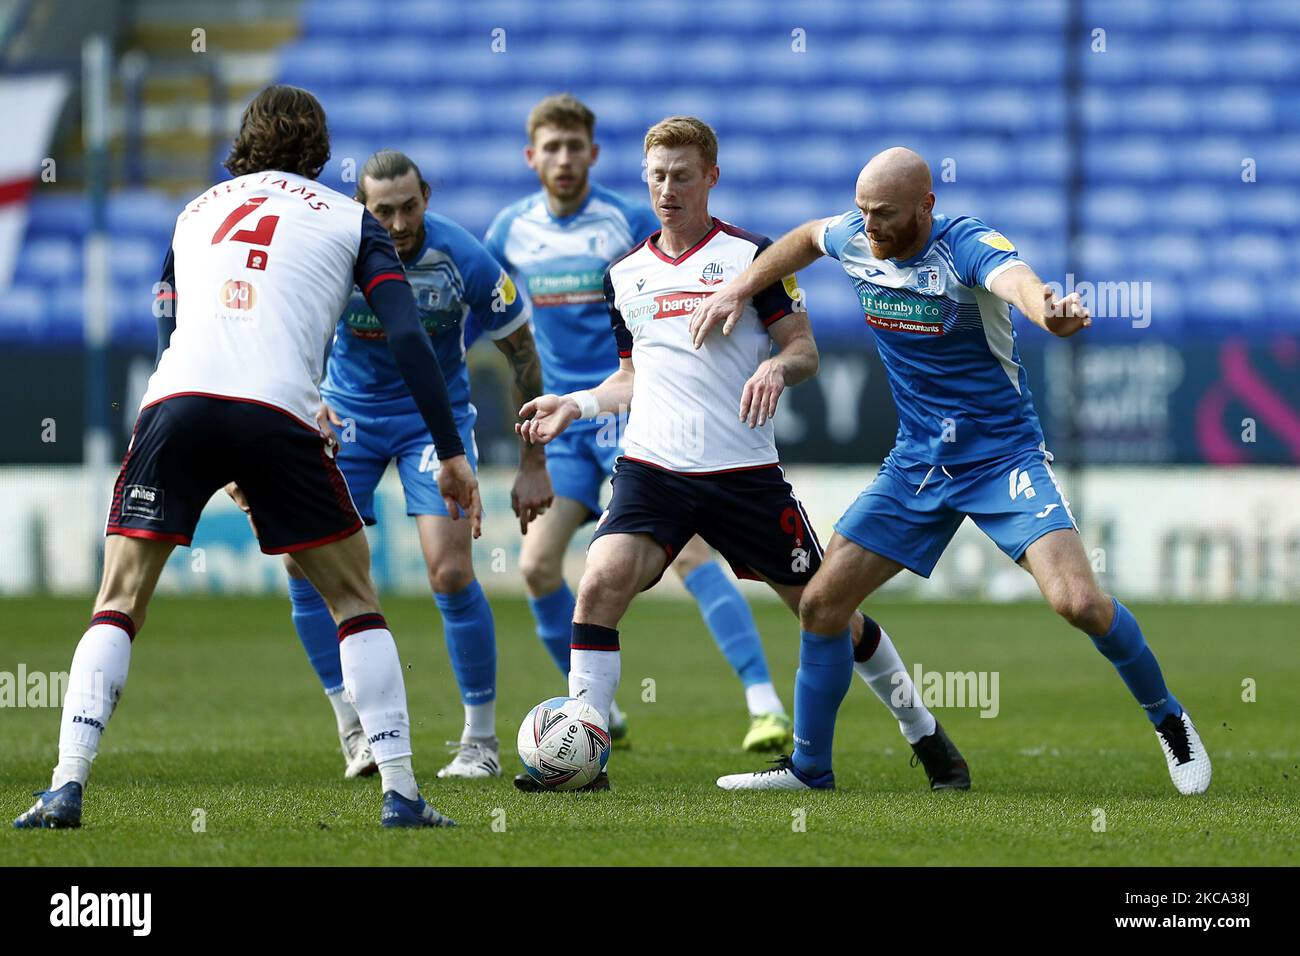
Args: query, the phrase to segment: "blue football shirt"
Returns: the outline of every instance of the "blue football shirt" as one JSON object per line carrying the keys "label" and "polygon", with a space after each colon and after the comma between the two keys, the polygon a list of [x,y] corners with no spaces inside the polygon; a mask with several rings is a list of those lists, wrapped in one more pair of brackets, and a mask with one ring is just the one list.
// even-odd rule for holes
{"label": "blue football shirt", "polygon": [[862,211],[854,209],[828,222],[818,238],[824,252],[837,259],[853,281],[867,322],[871,327],[889,380],[899,419],[894,458],[904,464],[942,465],[987,460],[1039,445],[1043,437],[1018,351],[1008,304],[987,289],[998,274],[1021,263],[1010,240],[976,218],[935,215],[930,236],[918,254],[905,260],[874,258],[865,231]]}
{"label": "blue football shirt", "polygon": [[649,205],[632,201],[595,183],[583,205],[569,217],[553,217],[541,190],[503,209],[489,227],[485,244],[526,293],[533,311],[533,322],[546,392],[560,394],[596,386],[618,368],[604,296],[604,277],[607,266],[660,227]]}
{"label": "blue football shirt", "polygon": [[[424,216],[425,240],[417,254],[402,263],[414,294],[420,318],[434,346],[457,419],[462,418],[469,410],[469,379],[465,359],[465,327],[470,318],[493,339],[506,337],[529,321],[530,309],[503,268],[472,234],[446,217],[427,211]],[[384,415],[412,412],[416,409],[386,342],[384,331],[359,290],[355,289],[344,313],[339,320],[321,391],[327,402],[334,398],[347,402],[365,402],[371,414]]]}

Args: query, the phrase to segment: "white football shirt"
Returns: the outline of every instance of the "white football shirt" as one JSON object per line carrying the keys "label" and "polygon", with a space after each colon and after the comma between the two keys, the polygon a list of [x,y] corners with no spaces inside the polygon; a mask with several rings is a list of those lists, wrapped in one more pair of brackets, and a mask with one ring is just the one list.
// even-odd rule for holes
{"label": "white football shirt", "polygon": [[383,280],[404,279],[403,270],[382,229],[361,204],[302,175],[265,170],[215,185],[188,203],[178,217],[159,293],[160,305],[175,305],[175,329],[146,390],[141,407],[181,394],[201,394],[264,403],[289,413],[313,429],[326,347],[355,283],[366,294]]}
{"label": "white football shirt", "polygon": [[771,420],[753,430],[738,417],[744,384],[772,353],[768,327],[790,313],[805,310],[792,276],[756,294],[729,336],[713,332],[698,351],[693,346],[687,323],[696,304],[745,270],[771,240],[715,219],[713,228],[700,242],[677,258],[667,257],[656,245],[658,231],[608,267],[604,289],[620,357],[631,357],[635,370],[634,392],[623,444],[626,457],[678,472],[700,474],[775,464],[778,460]]}

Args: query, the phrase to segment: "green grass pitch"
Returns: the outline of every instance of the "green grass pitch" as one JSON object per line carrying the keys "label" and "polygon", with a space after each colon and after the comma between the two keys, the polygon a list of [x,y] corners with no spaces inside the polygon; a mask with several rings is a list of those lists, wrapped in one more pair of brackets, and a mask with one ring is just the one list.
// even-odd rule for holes
{"label": "green grass pitch", "polygon": [[[1300,830],[1300,658],[1295,649],[1295,608],[1279,606],[1135,606],[1174,691],[1191,711],[1214,761],[1214,784],[1204,798],[1180,798],[1171,787],[1155,736],[1107,662],[1043,606],[880,604],[873,608],[909,664],[942,671],[997,671],[1000,713],[983,719],[975,708],[936,711],[972,765],[971,792],[931,794],[893,722],[857,678],[841,713],[836,740],[837,793],[724,794],[712,785],[718,773],[761,768],[763,758],[738,751],[747,721],[740,686],[712,642],[693,604],[647,598],[637,601],[624,624],[622,705],[629,713],[632,747],[612,758],[613,793],[522,795],[512,788],[514,731],[531,705],[565,688],[538,641],[523,601],[495,600],[499,662],[499,727],[507,776],[495,781],[447,783],[433,778],[461,725],[460,707],[432,601],[390,598],[384,604],[406,667],[418,776],[427,799],[460,822],[458,830],[383,832],[378,826],[378,782],[343,780],[332,716],[290,625],[287,600],[161,598],[135,645],[130,680],[88,787],[83,829],[74,831],[0,831],[0,865],[705,864],[1294,865]],[[88,616],[88,600],[47,598],[0,601],[6,633],[0,648],[0,671],[64,671]],[[56,754],[58,710],[5,708],[0,713],[0,804],[7,822],[30,805],[29,791],[45,786]],[[798,648],[795,621],[783,608],[765,603],[755,608],[777,686],[790,706]],[[1255,702],[1242,700],[1246,678],[1256,681]],[[198,808],[205,812],[206,832],[193,832]],[[641,699],[646,679],[653,680],[654,702]]]}

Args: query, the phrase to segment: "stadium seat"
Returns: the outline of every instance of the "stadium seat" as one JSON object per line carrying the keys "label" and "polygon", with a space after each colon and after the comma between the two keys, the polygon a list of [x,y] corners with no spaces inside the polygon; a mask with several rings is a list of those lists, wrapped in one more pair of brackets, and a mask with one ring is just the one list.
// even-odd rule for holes
{"label": "stadium seat", "polygon": [[[537,187],[520,154],[528,110],[544,95],[568,88],[594,106],[602,151],[597,180],[643,198],[641,142],[646,126],[671,113],[699,114],[719,131],[722,178],[712,200],[719,215],[774,236],[800,221],[848,208],[858,168],[881,147],[904,143],[922,152],[933,165],[939,211],[981,216],[1004,231],[1045,278],[1067,268],[1111,278],[1141,272],[1170,293],[1158,334],[1219,334],[1226,316],[1241,316],[1228,284],[1209,297],[1181,291],[1197,284],[1207,245],[1215,249],[1234,282],[1264,289],[1300,266],[1300,4],[1292,0],[1176,0],[1083,0],[1079,143],[1070,140],[1065,48],[1072,7],[1068,0],[1040,0],[1008,8],[1001,0],[833,0],[794,7],[771,0],[661,0],[652,4],[483,0],[462,4],[401,0],[303,0],[300,36],[279,51],[278,78],[313,89],[330,116],[333,156],[321,180],[350,193],[361,164],[378,147],[401,148],[417,159],[434,189],[434,205],[479,235],[500,207]],[[56,283],[68,290],[47,319],[51,336],[76,334],[89,206],[83,196],[35,194],[10,302],[0,314],[0,336],[40,334],[24,315],[34,290]],[[152,284],[177,211],[176,198],[134,189],[111,194],[107,209],[114,281]],[[820,326],[862,334],[851,290],[832,269],[818,278],[818,300],[837,288],[846,313],[819,317]],[[1300,302],[1273,296],[1254,327],[1300,328]],[[1072,167],[1078,161],[1080,237],[1070,256],[1063,237]],[[113,334],[139,335],[150,326],[124,313]],[[1135,335],[1131,329],[1107,328],[1106,336]]]}

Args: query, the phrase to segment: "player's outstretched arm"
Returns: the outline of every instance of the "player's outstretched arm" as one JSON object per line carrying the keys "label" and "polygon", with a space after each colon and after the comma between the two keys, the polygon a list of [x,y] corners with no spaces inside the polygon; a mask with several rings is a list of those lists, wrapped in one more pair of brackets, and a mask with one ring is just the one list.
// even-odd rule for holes
{"label": "player's outstretched arm", "polygon": [[815,375],[819,366],[819,355],[807,313],[797,312],[781,318],[768,328],[769,334],[778,347],[778,352],[762,363],[746,383],[742,392],[739,414],[740,420],[748,423],[751,428],[761,426],[774,416],[780,396],[787,386],[793,386]]}
{"label": "player's outstretched arm", "polygon": [[807,222],[791,230],[757,256],[747,269],[713,295],[702,301],[695,308],[688,326],[695,349],[700,348],[710,332],[721,323],[723,335],[729,334],[742,315],[746,303],[758,292],[806,267],[824,254],[817,239],[830,219],[821,219]]}
{"label": "player's outstretched arm", "polygon": [[619,414],[630,406],[635,374],[631,358],[620,358],[620,368],[595,388],[561,395],[547,394],[524,404],[519,411],[520,422],[516,424],[516,431],[525,442],[544,445],[562,433],[574,420],[594,418],[601,413]]}
{"label": "player's outstretched arm", "polygon": [[[543,513],[553,502],[553,491],[546,465],[545,452],[541,446],[520,440],[519,468],[511,493],[512,508],[519,519],[521,533],[526,534],[529,522]],[[523,405],[542,396],[541,365],[531,327],[525,324],[506,337],[495,340],[496,346],[506,357],[511,368],[516,405]]]}
{"label": "player's outstretched arm", "polygon": [[1006,269],[994,277],[990,285],[990,291],[1019,310],[1035,324],[1060,337],[1067,337],[1091,325],[1091,316],[1077,292],[1058,299],[1054,290],[1040,279],[1029,266],[1022,263]]}

